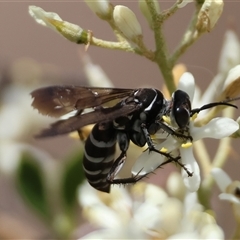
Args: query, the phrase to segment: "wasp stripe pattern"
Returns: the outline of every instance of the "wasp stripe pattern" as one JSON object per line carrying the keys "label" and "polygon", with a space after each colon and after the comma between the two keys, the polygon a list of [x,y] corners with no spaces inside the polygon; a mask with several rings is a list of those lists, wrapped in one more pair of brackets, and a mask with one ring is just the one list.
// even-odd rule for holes
{"label": "wasp stripe pattern", "polygon": [[112,121],[106,124],[96,124],[93,128],[91,133],[86,142],[85,146],[85,150],[83,162],[83,167],[88,181],[90,185],[99,190],[105,192],[110,192],[110,183],[107,182],[107,176],[113,164],[116,145],[116,131],[113,127]]}

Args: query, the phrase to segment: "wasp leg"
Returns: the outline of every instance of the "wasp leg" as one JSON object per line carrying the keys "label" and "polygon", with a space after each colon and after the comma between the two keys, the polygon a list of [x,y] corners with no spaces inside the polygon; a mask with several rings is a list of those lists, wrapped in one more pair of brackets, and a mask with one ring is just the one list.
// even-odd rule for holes
{"label": "wasp leg", "polygon": [[168,133],[169,134],[176,137],[181,139],[185,139],[186,141],[190,140],[192,143],[193,139],[191,136],[188,136],[177,132],[175,131],[164,123],[162,122],[157,122],[158,126],[159,124],[159,130],[160,128],[162,129]]}
{"label": "wasp leg", "polygon": [[153,142],[151,137],[144,123],[143,125],[142,123],[141,127],[145,137],[147,145],[148,145],[148,150],[151,152],[152,151],[160,154],[164,156],[170,160],[168,161],[173,161],[177,162],[181,157],[179,156],[175,158],[170,155],[170,154],[156,149]]}
{"label": "wasp leg", "polygon": [[115,160],[107,176],[107,177],[106,181],[110,184],[128,184],[135,183],[145,177],[148,173],[143,175],[139,175],[139,174],[141,171],[141,169],[137,175],[127,178],[115,179],[116,176],[120,170],[123,166],[126,160],[126,153],[129,146],[129,139],[128,135],[124,132],[119,132],[117,138],[118,138],[118,142],[121,152],[120,156]]}
{"label": "wasp leg", "polygon": [[[171,162],[175,162],[187,172],[188,176],[193,176],[193,172],[192,174],[179,160],[182,158],[180,156],[176,157],[172,157],[170,153],[163,152],[156,149],[154,145],[150,135],[144,123],[143,125],[142,123],[141,127],[146,139],[146,141],[148,145],[148,149],[149,151],[153,151],[158,153],[166,157],[168,159],[157,167],[158,168],[159,168],[164,165]],[[175,133],[173,130],[164,124],[165,126]],[[171,134],[170,132],[169,134]]]}
{"label": "wasp leg", "polygon": [[[190,172],[185,166],[185,165],[180,162],[179,159],[176,161],[175,161],[179,166],[183,168],[188,175],[188,177],[192,177],[193,176],[193,172]],[[161,168],[162,166],[167,164],[171,162],[174,162],[170,159],[167,160],[158,166],[157,168]]]}
{"label": "wasp leg", "polygon": [[120,170],[125,162],[126,156],[126,152],[122,152],[118,158],[115,161],[107,177],[107,182],[111,184],[132,184],[137,182],[151,173],[148,173],[143,175],[139,175],[141,171],[140,169],[139,173],[134,176],[132,175],[131,177],[125,178],[115,179],[115,178],[117,174]]}

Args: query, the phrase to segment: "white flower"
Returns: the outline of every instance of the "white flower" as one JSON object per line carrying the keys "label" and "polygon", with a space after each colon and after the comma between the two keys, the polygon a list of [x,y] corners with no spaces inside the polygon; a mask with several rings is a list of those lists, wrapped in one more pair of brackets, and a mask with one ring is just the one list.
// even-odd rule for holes
{"label": "white flower", "polygon": [[215,181],[222,192],[219,196],[220,199],[222,200],[226,200],[232,203],[237,204],[239,205],[239,209],[240,207],[240,181],[232,181],[231,179],[222,169],[218,168],[213,168],[211,172],[212,175]]}
{"label": "white flower", "polygon": [[85,0],[85,2],[91,10],[101,18],[105,19],[106,18],[110,18],[111,14],[111,6],[108,0],[94,0],[96,1],[90,0]]}
{"label": "white flower", "polygon": [[233,239],[239,239],[240,215],[240,181],[232,181],[231,179],[222,169],[218,168],[213,168],[211,172],[212,175],[215,181],[222,192],[219,196],[219,199],[227,201],[231,203],[232,209],[233,214],[235,218],[237,224]]}
{"label": "white flower", "polygon": [[50,119],[40,115],[32,108],[31,104],[32,100],[30,94],[32,90],[39,86],[38,82],[39,78],[39,73],[41,73],[40,66],[33,61],[28,59],[22,59],[17,61],[12,65],[9,73],[11,77],[11,84],[9,84],[2,89],[0,108],[0,171],[7,175],[13,174],[19,162],[22,152],[26,151],[34,154],[35,152],[32,147],[23,142],[25,141],[29,141],[38,130],[50,123]]}
{"label": "white flower", "polygon": [[142,35],[142,31],[141,26],[136,17],[136,16],[128,7],[120,5],[116,5],[114,8],[113,15],[113,17],[115,24],[121,31],[126,38],[133,41],[138,37]]}
{"label": "white flower", "polygon": [[35,6],[29,6],[29,13],[36,21],[38,23],[44,26],[46,26],[56,31],[69,40],[73,42],[80,43],[85,43],[85,45],[88,41],[88,33],[80,27],[77,25],[62,20],[59,15],[53,12],[47,12],[42,9],[42,8]]}
{"label": "white flower", "polygon": [[216,223],[213,217],[203,211],[203,208],[197,201],[196,193],[188,194],[183,202],[176,198],[169,197],[164,190],[154,185],[142,182],[131,187],[129,192],[125,188],[113,187],[111,194],[108,194],[96,191],[87,184],[80,187],[79,192],[79,201],[86,219],[96,227],[100,229],[94,231],[82,237],[81,239],[177,239],[178,237],[201,239],[206,239],[213,235],[217,239],[224,239],[223,232]]}
{"label": "white flower", "polygon": [[[198,165],[193,154],[193,149],[192,145],[188,146],[183,144],[184,142],[171,136],[170,136],[163,142],[155,145],[156,148],[160,150],[164,148],[169,152],[171,152],[177,149],[180,151],[181,161],[190,173],[194,173],[192,177],[189,177],[188,173],[182,167],[182,174],[185,185],[190,192],[197,191],[199,187],[201,179],[200,176],[200,170]],[[215,118],[205,125],[201,127],[196,127],[193,120],[190,121],[189,130],[190,135],[193,139],[193,142],[205,138],[209,138],[220,139],[228,136],[237,131],[239,127],[238,123],[233,120],[229,118],[222,118]],[[154,171],[158,167],[165,161],[165,157],[157,153],[145,151],[137,160],[135,164],[132,169],[132,173],[135,175],[138,174],[142,175]],[[192,102],[194,93],[194,89],[195,85],[193,76],[189,73],[185,73],[181,78],[179,84],[179,88],[184,91],[188,93]],[[161,134],[155,134],[156,139],[161,138]]]}
{"label": "white flower", "polygon": [[[235,32],[229,29],[225,34],[225,38],[219,59],[218,68],[218,72],[215,77],[211,80],[209,85],[200,97],[200,89],[196,86],[195,90],[194,99],[192,105],[194,108],[211,102],[224,100],[228,97],[232,98],[233,96],[229,95],[229,85],[233,86],[232,89],[235,89],[235,93],[239,89],[238,84],[238,79],[240,75],[240,71],[234,71],[235,73],[233,76],[231,69],[233,69],[240,64],[240,44],[237,36]],[[199,113],[198,118],[199,119],[207,114],[208,110]]]}

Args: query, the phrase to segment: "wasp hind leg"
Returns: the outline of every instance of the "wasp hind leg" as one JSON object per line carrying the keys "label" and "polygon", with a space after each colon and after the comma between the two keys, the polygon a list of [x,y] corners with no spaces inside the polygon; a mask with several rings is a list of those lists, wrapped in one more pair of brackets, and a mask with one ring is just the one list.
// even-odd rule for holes
{"label": "wasp hind leg", "polygon": [[148,175],[148,173],[143,175],[139,175],[139,173],[142,171],[140,170],[138,174],[134,176],[132,175],[131,177],[127,178],[123,178],[115,179],[115,178],[117,174],[120,170],[124,164],[126,159],[126,152],[122,152],[118,158],[115,161],[107,177],[107,182],[111,184],[133,184],[137,182]]}
{"label": "wasp hind leg", "polygon": [[118,173],[122,168],[125,162],[127,157],[126,153],[128,149],[129,145],[129,139],[128,135],[124,132],[120,132],[119,134],[118,132],[118,142],[121,152],[120,156],[115,160],[107,176],[107,179],[106,179],[109,184],[132,184],[137,182],[146,176],[148,174],[140,175],[139,174],[142,171],[138,171],[140,172],[137,175],[126,178],[115,179],[115,178]]}
{"label": "wasp hind leg", "polygon": [[[143,125],[142,123],[141,127],[143,132],[145,136],[148,147],[149,152],[153,151],[154,152],[158,153],[166,157],[167,159],[166,161],[160,164],[157,168],[161,168],[164,165],[171,162],[175,162],[176,163],[185,170],[189,177],[193,176],[193,173],[188,170],[185,166],[186,165],[182,164],[179,160],[182,158],[180,156],[174,157],[172,157],[170,153],[164,152],[155,148],[154,144],[150,135],[144,123]],[[169,129],[174,132],[170,127]],[[167,127],[165,124],[163,125]],[[170,133],[168,134],[173,134],[171,133]],[[165,128],[164,130],[166,130]]]}

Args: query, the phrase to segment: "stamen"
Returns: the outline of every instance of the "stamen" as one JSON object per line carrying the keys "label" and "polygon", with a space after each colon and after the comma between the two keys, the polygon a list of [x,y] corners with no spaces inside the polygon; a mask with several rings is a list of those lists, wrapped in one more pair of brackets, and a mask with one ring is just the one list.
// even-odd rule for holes
{"label": "stamen", "polygon": [[189,142],[181,144],[181,147],[184,148],[188,148],[192,146],[192,142]]}
{"label": "stamen", "polygon": [[189,119],[192,121],[193,121],[197,118],[198,114],[199,113],[194,113],[194,115]]}
{"label": "stamen", "polygon": [[164,122],[166,122],[169,126],[171,122],[170,117],[164,115],[162,118]]}
{"label": "stamen", "polygon": [[164,148],[160,149],[160,152],[168,152],[167,148],[162,147]]}

